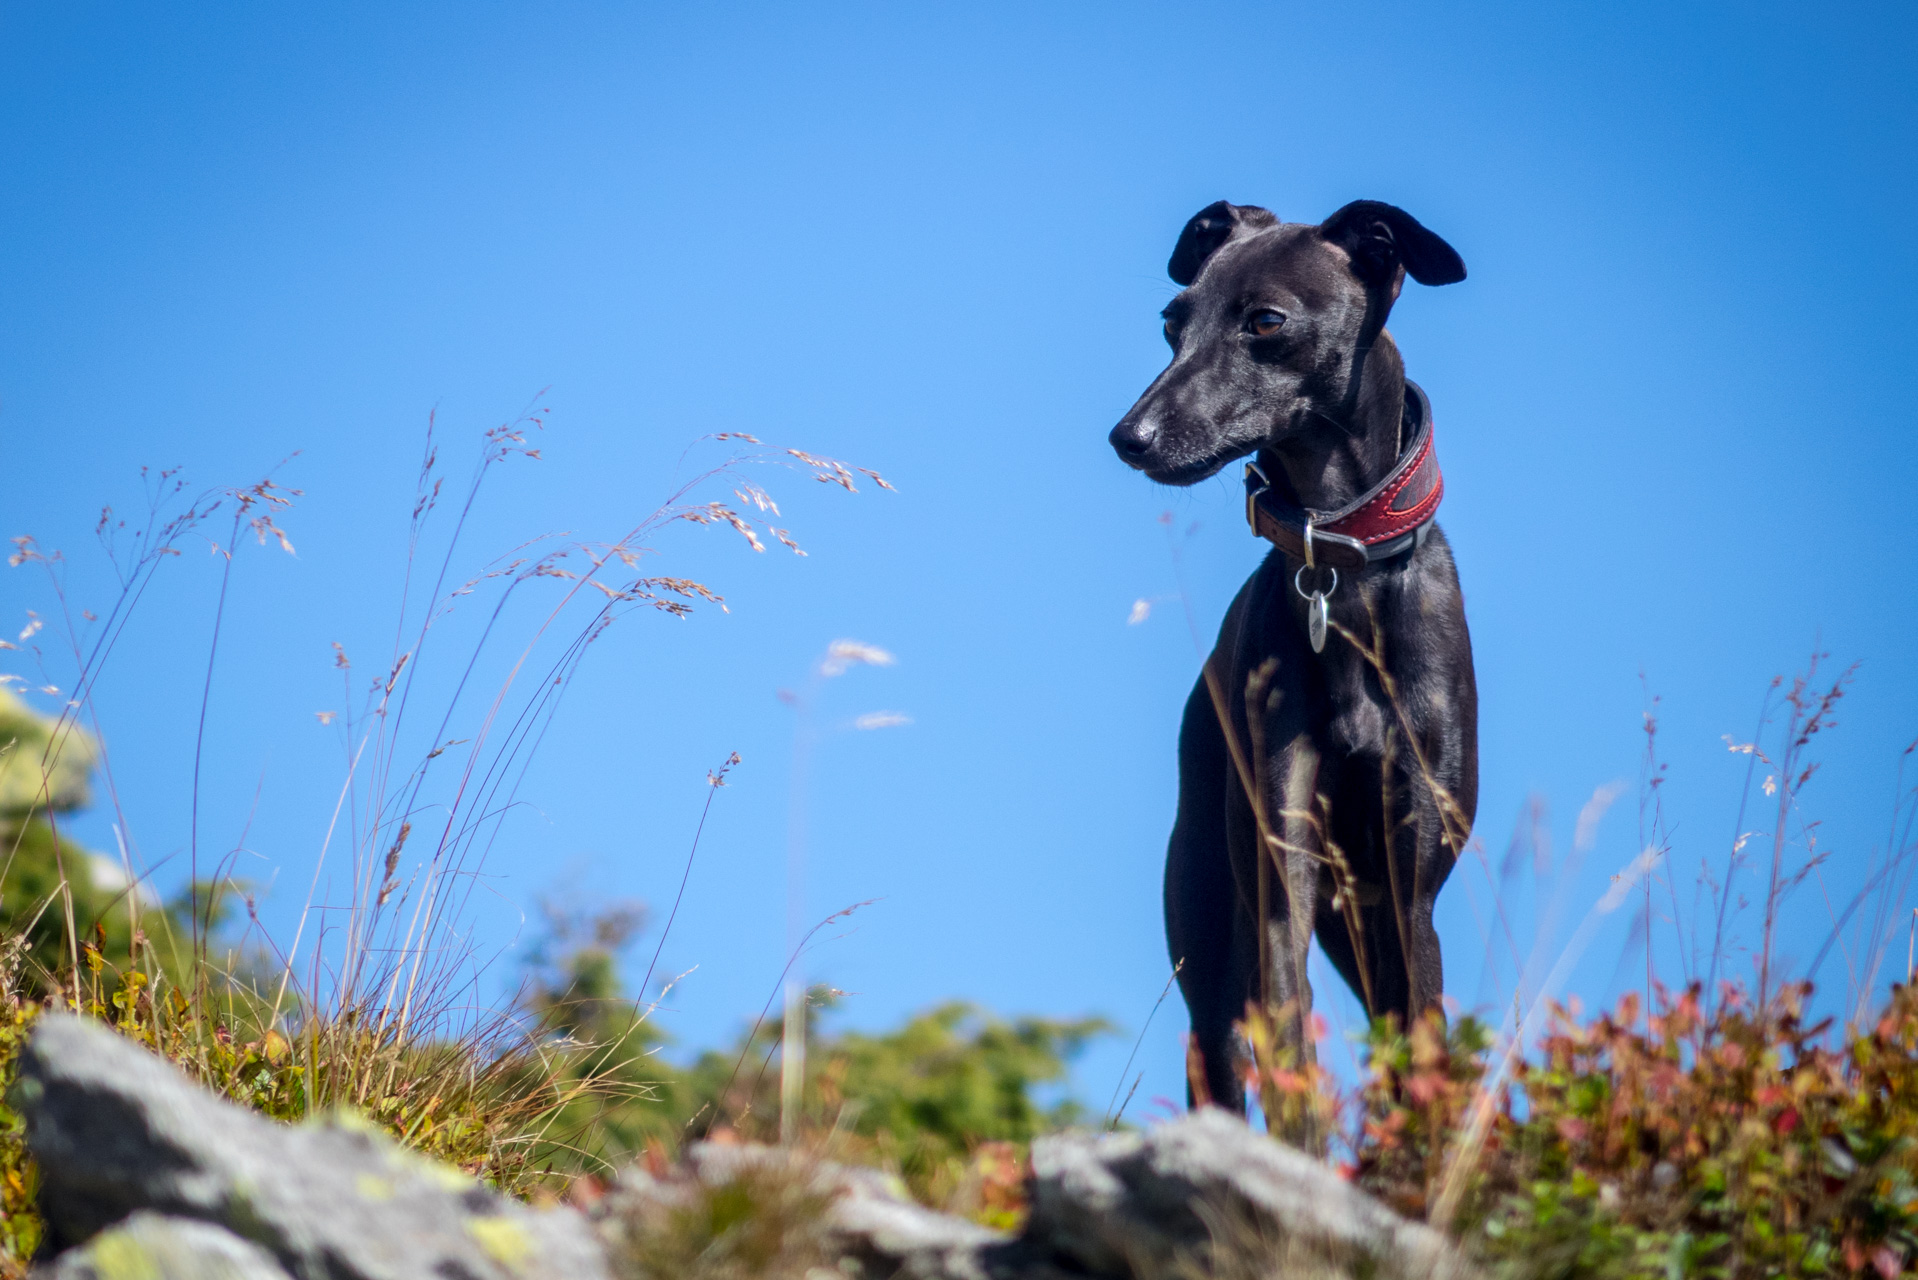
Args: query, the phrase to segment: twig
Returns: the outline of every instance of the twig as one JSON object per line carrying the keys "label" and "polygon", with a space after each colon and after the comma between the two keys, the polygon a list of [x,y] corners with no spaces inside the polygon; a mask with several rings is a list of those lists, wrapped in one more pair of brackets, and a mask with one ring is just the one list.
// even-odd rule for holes
{"label": "twig", "polygon": [[[1129,1073],[1141,1045],[1157,1012],[1166,999],[1172,986],[1183,967],[1185,960],[1182,956],[1175,964],[1159,997],[1155,1002],[1136,1039],[1122,1069],[1106,1114],[1106,1127],[1115,1128],[1125,1109],[1122,1105],[1116,1115],[1112,1110],[1113,1104],[1117,1102],[1119,1089],[1123,1086],[1125,1075]],[[1135,1080],[1133,1088],[1135,1093],[1139,1082]],[[1129,1092],[1127,1098],[1128,1106],[1131,1096]]]}
{"label": "twig", "polygon": [[643,999],[680,907],[707,818],[719,788],[723,786],[725,776],[740,760],[739,752],[734,751],[718,769],[708,775],[709,789],[673,905],[639,989],[639,998]]}
{"label": "twig", "polygon": [[[851,905],[824,918],[813,926],[793,949],[781,971],[772,991],[753,1024],[725,1084],[718,1092],[717,1098],[723,1101],[729,1092],[752,1045],[763,1025],[773,1002],[782,992],[787,976],[813,936],[829,923],[846,917],[865,906],[874,904],[879,899],[869,899]],[[771,1060],[769,1048],[767,1061]]]}

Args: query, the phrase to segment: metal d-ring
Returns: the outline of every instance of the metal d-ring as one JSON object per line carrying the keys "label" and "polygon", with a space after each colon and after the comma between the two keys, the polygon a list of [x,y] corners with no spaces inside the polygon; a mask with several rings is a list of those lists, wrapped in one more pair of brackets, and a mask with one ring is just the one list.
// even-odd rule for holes
{"label": "metal d-ring", "polygon": [[1331,575],[1330,585],[1322,592],[1307,592],[1302,585],[1302,578],[1307,569],[1315,567],[1309,564],[1301,566],[1295,574],[1294,584],[1296,593],[1303,599],[1310,600],[1315,594],[1328,597],[1336,592],[1339,580],[1336,567],[1329,565],[1323,567],[1324,571]]}

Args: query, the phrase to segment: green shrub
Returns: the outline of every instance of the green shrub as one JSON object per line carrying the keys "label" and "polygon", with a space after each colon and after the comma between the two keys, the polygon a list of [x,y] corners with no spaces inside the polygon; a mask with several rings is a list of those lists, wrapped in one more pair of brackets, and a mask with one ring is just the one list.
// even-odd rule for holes
{"label": "green shrub", "polygon": [[[1614,1011],[1585,1020],[1560,1007],[1533,1058],[1517,1062],[1509,1084],[1486,1094],[1488,1033],[1469,1017],[1447,1024],[1435,1012],[1402,1033],[1391,1020],[1374,1024],[1367,1042],[1367,1077],[1353,1098],[1335,1098],[1325,1075],[1261,1061],[1257,1070],[1268,1091],[1319,1091],[1330,1113],[1351,1115],[1349,1177],[1405,1214],[1422,1218],[1456,1205],[1442,1224],[1502,1275],[1537,1280],[1664,1280],[1669,1277],[1902,1275],[1918,1261],[1918,988],[1896,985],[1870,1027],[1839,1037],[1830,1023],[1805,1024],[1808,984],[1789,985],[1761,1009],[1729,987],[1716,1008],[1705,1009],[1697,986],[1665,999],[1647,1023],[1633,994]],[[1489,1108],[1481,1140],[1474,1142],[1474,1111]]]}
{"label": "green shrub", "polygon": [[84,807],[89,801],[88,779],[98,754],[94,742],[70,722],[39,715],[0,685],[0,922],[26,956],[17,978],[43,994],[53,971],[78,967],[85,944],[114,955],[129,955],[139,907],[131,886],[101,885],[96,856],[60,834],[60,816]]}
{"label": "green shrub", "polygon": [[[800,1146],[835,1159],[888,1167],[925,1201],[997,1222],[1015,1221],[1020,1211],[1024,1153],[1034,1136],[1084,1119],[1082,1108],[1069,1097],[1044,1106],[1037,1093],[1066,1079],[1069,1062],[1089,1039],[1112,1029],[1102,1020],[1001,1019],[973,1005],[955,1000],[912,1017],[886,1033],[825,1032],[816,1011],[808,1014],[805,1088],[796,1133]],[[524,1005],[545,1030],[566,1087],[583,1090],[559,1110],[541,1148],[541,1161],[572,1172],[605,1173],[648,1149],[667,1157],[689,1140],[712,1137],[775,1141],[778,1136],[782,1019],[762,1019],[729,1049],[704,1051],[686,1068],[675,1067],[662,1056],[668,1038],[618,985],[618,957],[637,934],[643,914],[629,903],[594,912],[571,912],[546,904],[547,931],[530,954],[533,978]],[[808,999],[809,1012],[829,1009],[836,996],[821,987]]]}
{"label": "green shrub", "polygon": [[[1005,1226],[1024,1211],[1020,1189],[1026,1147],[1044,1132],[1084,1121],[1084,1109],[1070,1097],[1046,1107],[1034,1096],[1039,1088],[1065,1080],[1069,1062],[1092,1037],[1112,1030],[1103,1019],[1055,1020],[1029,1017],[1005,1021],[971,1004],[956,1001],[933,1007],[890,1032],[824,1034],[809,1024],[801,1140],[836,1158],[890,1168],[925,1202]],[[770,1140],[778,1131],[778,1066],[769,1060],[784,1029],[774,1020],[727,1053],[708,1052],[691,1068],[686,1095],[699,1107],[692,1115],[692,1131],[734,1130],[747,1137]]]}

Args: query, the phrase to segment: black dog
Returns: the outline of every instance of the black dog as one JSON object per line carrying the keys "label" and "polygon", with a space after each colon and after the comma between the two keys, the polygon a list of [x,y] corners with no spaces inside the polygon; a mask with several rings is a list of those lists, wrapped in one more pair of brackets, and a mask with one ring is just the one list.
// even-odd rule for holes
{"label": "black dog", "polygon": [[1312,933],[1371,1014],[1406,1017],[1437,1004],[1443,991],[1440,945],[1432,923],[1434,901],[1470,831],[1477,795],[1477,699],[1470,644],[1453,556],[1432,518],[1442,492],[1426,396],[1408,380],[1385,322],[1406,275],[1428,286],[1462,281],[1465,266],[1453,248],[1397,207],[1359,200],[1318,225],[1283,223],[1266,209],[1214,203],[1186,224],[1167,269],[1183,290],[1163,311],[1172,361],[1109,436],[1122,460],[1163,484],[1192,485],[1247,454],[1248,520],[1276,546],[1235,599],[1184,714],[1180,743],[1180,797],[1164,881],[1168,940],[1191,1017],[1194,1100],[1243,1109],[1244,1048],[1232,1028],[1251,1002],[1289,1015],[1283,1034],[1308,1056],[1306,958]]}

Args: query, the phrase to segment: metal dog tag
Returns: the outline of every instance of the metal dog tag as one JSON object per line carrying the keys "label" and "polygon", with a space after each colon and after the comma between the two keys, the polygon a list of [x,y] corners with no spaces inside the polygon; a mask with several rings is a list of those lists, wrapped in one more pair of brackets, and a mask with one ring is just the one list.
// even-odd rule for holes
{"label": "metal dog tag", "polygon": [[[1337,590],[1339,578],[1336,570],[1327,565],[1323,570],[1331,579],[1324,590],[1316,588],[1308,594],[1303,587],[1304,574],[1313,567],[1308,563],[1295,573],[1294,588],[1299,597],[1307,602],[1307,622],[1309,643],[1314,653],[1321,653],[1324,647],[1329,620],[1328,595]],[[1309,553],[1310,545],[1308,540],[1307,548]]]}

